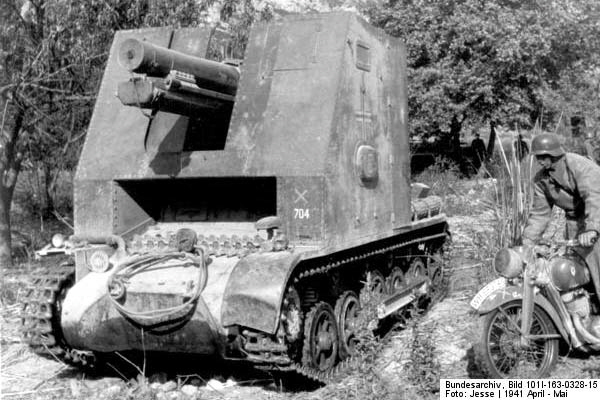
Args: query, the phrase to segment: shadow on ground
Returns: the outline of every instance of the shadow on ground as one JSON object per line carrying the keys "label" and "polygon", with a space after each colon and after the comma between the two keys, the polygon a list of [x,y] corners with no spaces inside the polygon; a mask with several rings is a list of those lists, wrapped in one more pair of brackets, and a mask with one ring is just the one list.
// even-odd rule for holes
{"label": "shadow on ground", "polygon": [[144,356],[143,352],[122,352],[120,356],[113,354],[103,354],[99,356],[95,368],[82,371],[71,367],[60,374],[59,377],[72,378],[85,373],[87,380],[102,380],[108,378],[119,378],[125,381],[133,380],[140,376],[146,376],[150,382],[164,383],[168,381],[174,381],[180,385],[189,384],[196,386],[210,386],[211,381],[225,382],[229,380],[234,381],[236,386],[252,386],[279,392],[294,392],[315,390],[323,386],[318,383],[293,372],[258,368],[253,364],[241,361],[224,360],[214,357],[180,354],[148,353]]}

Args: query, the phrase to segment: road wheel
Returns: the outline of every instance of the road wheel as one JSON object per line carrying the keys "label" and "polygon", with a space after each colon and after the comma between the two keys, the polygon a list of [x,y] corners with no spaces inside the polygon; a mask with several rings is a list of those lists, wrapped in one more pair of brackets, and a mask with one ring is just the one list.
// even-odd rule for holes
{"label": "road wheel", "polygon": [[382,273],[378,270],[372,270],[367,272],[366,285],[365,289],[368,290],[370,295],[375,296],[381,296],[385,293],[386,289],[385,279]]}
{"label": "road wheel", "polygon": [[328,372],[336,365],[339,345],[337,324],[333,309],[330,305],[324,302],[320,302],[315,305],[306,316],[304,327],[304,338],[302,364],[319,372]]}
{"label": "road wheel", "polygon": [[425,277],[427,272],[425,263],[421,257],[417,257],[413,259],[413,260],[404,276],[405,281],[407,284],[412,282],[421,277]]}
{"label": "road wheel", "polygon": [[404,273],[400,267],[394,267],[391,272],[387,279],[387,283],[388,293],[393,294],[398,290],[405,286],[405,282]]}
{"label": "road wheel", "polygon": [[358,296],[352,291],[346,291],[337,300],[335,308],[335,314],[338,325],[339,339],[339,358],[343,360],[348,357],[354,355],[357,341],[356,332],[360,307]]}

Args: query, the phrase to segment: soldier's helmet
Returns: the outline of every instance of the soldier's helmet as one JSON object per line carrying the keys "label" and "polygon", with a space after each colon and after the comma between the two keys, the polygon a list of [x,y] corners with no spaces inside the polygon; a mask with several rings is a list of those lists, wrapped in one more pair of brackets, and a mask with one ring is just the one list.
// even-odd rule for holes
{"label": "soldier's helmet", "polygon": [[565,152],[560,143],[558,136],[554,134],[545,133],[537,135],[533,138],[531,146],[531,150],[532,154],[536,156],[541,155],[548,155],[556,157],[563,155]]}

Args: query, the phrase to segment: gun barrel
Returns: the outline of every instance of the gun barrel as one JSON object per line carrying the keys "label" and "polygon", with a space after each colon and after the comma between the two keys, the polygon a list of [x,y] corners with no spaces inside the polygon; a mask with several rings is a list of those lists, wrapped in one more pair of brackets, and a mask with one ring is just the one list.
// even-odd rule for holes
{"label": "gun barrel", "polygon": [[237,68],[229,65],[189,55],[170,49],[156,45],[146,41],[131,38],[124,41],[119,48],[119,61],[122,66],[131,72],[142,73],[155,77],[165,78],[173,70],[179,71],[193,75],[198,86],[208,89],[228,94],[235,95],[239,78],[239,72]]}

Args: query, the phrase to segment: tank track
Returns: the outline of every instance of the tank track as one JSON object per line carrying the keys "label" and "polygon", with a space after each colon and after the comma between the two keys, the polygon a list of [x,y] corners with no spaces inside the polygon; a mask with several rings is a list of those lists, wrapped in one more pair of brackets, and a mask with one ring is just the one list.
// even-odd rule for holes
{"label": "tank track", "polygon": [[[294,278],[293,284],[299,284],[305,279],[329,273],[346,264],[367,259],[376,255],[383,254],[401,248],[429,242],[438,239],[447,237],[447,232],[432,235],[411,240],[376,249],[351,256],[319,266],[307,269]],[[323,372],[297,362],[293,362],[286,366],[278,365],[263,365],[261,369],[268,370],[275,372],[293,372],[316,382],[323,384],[333,383],[344,377],[347,370],[359,361],[353,357],[349,357],[339,363],[329,371]],[[266,347],[265,352],[270,350]]]}
{"label": "tank track", "polygon": [[60,324],[61,303],[67,289],[75,282],[75,267],[72,261],[66,261],[53,268],[35,270],[32,274],[30,282],[26,289],[24,298],[22,302],[21,319],[21,324],[23,341],[38,355],[80,367],[89,367],[93,365],[95,360],[92,353],[76,350],[69,347],[63,339]]}

